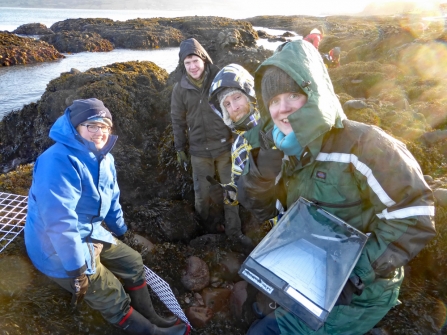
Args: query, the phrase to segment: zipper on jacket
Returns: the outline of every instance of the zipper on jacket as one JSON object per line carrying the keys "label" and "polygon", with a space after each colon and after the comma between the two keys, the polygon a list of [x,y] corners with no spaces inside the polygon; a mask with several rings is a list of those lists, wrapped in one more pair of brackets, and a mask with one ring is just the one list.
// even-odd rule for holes
{"label": "zipper on jacket", "polygon": [[[102,205],[102,198],[101,194],[99,190],[100,172],[100,165],[104,158],[104,154],[101,154],[98,158],[98,178],[96,187],[99,195],[99,205],[98,212],[96,216],[92,216],[90,223],[91,225],[91,231],[87,237],[86,236],[86,241],[90,240],[91,243],[93,243],[91,237],[92,234],[94,229],[93,222],[94,218],[98,217],[100,216],[100,212]],[[88,247],[91,258],[91,266],[92,270],[96,268],[95,263],[94,250],[93,253],[90,246],[88,243]]]}

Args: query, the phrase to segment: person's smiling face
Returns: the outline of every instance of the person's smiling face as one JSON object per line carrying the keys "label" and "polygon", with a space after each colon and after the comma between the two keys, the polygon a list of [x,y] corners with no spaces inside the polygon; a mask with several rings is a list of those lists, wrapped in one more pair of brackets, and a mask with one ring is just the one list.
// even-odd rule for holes
{"label": "person's smiling face", "polygon": [[287,135],[293,131],[288,119],[288,116],[300,109],[307,101],[307,97],[305,94],[292,92],[288,92],[286,93],[282,93],[275,96],[269,101],[269,106],[268,106],[272,119],[281,132]]}
{"label": "person's smiling face", "polygon": [[204,60],[199,57],[195,55],[188,55],[184,60],[184,65],[187,72],[192,78],[196,80],[200,79],[204,71],[205,65]]}
{"label": "person's smiling face", "polygon": [[80,135],[85,139],[94,143],[97,149],[99,150],[103,148],[109,139],[110,131],[111,130],[109,126],[101,122],[90,122],[86,121],[77,126],[77,130]]}
{"label": "person's smiling face", "polygon": [[235,122],[239,121],[241,118],[250,112],[250,104],[245,94],[240,91],[237,91],[230,95],[225,98],[222,104],[226,109],[232,121]]}

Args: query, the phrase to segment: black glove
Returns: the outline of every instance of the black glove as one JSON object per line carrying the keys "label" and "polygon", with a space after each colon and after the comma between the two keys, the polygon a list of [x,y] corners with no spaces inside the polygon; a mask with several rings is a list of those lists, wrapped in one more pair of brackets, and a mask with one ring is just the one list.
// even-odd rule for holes
{"label": "black glove", "polygon": [[360,278],[356,275],[354,275],[349,278],[335,304],[335,306],[340,305],[348,305],[352,302],[353,294],[355,294],[360,296],[362,294],[364,287],[364,285]]}
{"label": "black glove", "polygon": [[268,179],[272,179],[277,177],[281,170],[282,160],[284,154],[281,150],[275,149],[260,149],[258,153],[256,162],[258,170],[262,177]]}
{"label": "black glove", "polygon": [[126,242],[130,237],[130,232],[128,229],[125,233],[119,236],[116,236],[117,239],[127,244]]}
{"label": "black glove", "polygon": [[180,166],[187,170],[187,169],[189,162],[189,158],[185,152],[186,151],[178,151],[177,154],[177,160]]}
{"label": "black glove", "polygon": [[71,304],[73,306],[75,306],[82,301],[86,293],[88,288],[89,282],[87,275],[83,274],[79,276],[75,278],[74,277],[70,285],[74,292],[72,297]]}
{"label": "black glove", "polygon": [[221,184],[215,180],[215,179],[210,176],[206,176],[207,181],[210,183],[209,190],[209,195],[213,202],[219,205],[223,204],[224,200],[224,191]]}

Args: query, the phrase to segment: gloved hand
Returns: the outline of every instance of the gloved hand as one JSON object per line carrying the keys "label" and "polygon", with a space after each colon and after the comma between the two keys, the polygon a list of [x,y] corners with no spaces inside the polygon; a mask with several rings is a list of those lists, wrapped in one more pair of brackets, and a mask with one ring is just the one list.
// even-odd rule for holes
{"label": "gloved hand", "polygon": [[281,150],[275,149],[260,149],[257,156],[257,161],[256,161],[259,172],[262,176],[267,179],[271,179],[275,178],[280,173],[282,164],[282,159],[284,154]]}
{"label": "gloved hand", "polygon": [[187,170],[187,169],[189,162],[189,158],[185,152],[183,151],[177,151],[177,160],[180,166]]}
{"label": "gloved hand", "polygon": [[209,190],[209,195],[213,202],[214,202],[219,205],[223,204],[224,200],[224,191],[221,184],[213,178],[210,176],[206,176],[207,181],[210,183]]}
{"label": "gloved hand", "polygon": [[128,229],[125,233],[119,236],[116,236],[117,239],[127,244],[128,244],[129,239],[131,238],[131,234],[129,230]]}
{"label": "gloved hand", "polygon": [[71,283],[71,286],[74,292],[72,297],[71,304],[73,306],[75,306],[82,301],[87,291],[89,283],[88,278],[85,274],[83,274],[73,279]]}
{"label": "gloved hand", "polygon": [[353,294],[359,295],[359,297],[362,293],[364,288],[364,285],[360,278],[356,275],[352,275],[348,280],[335,304],[335,306],[340,305],[348,305],[352,302]]}

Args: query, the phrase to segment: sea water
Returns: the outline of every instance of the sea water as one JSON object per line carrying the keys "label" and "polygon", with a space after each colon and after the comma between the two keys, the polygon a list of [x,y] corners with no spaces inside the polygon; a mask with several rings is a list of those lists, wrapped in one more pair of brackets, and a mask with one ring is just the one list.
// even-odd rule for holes
{"label": "sea water", "polygon": [[[83,71],[93,68],[109,65],[117,62],[136,61],[151,61],[170,73],[177,67],[179,47],[149,50],[116,49],[110,52],[84,52],[73,54],[64,54],[66,58],[48,62],[25,65],[18,65],[7,67],[0,67],[0,120],[11,111],[20,110],[26,104],[37,102],[45,91],[47,84],[53,79],[59,77],[62,72],[70,72],[72,68]],[[49,27],[56,22],[71,18],[109,18],[119,22],[138,17],[173,17],[188,16],[193,13],[182,11],[147,11],[85,10],[35,9],[11,8],[0,8],[0,30],[6,30],[11,32],[21,25],[28,23],[42,23]],[[258,39],[258,45],[271,50],[275,49],[280,42],[270,42],[266,40]],[[254,27],[254,29],[264,29],[268,34],[279,35],[285,31]]]}

